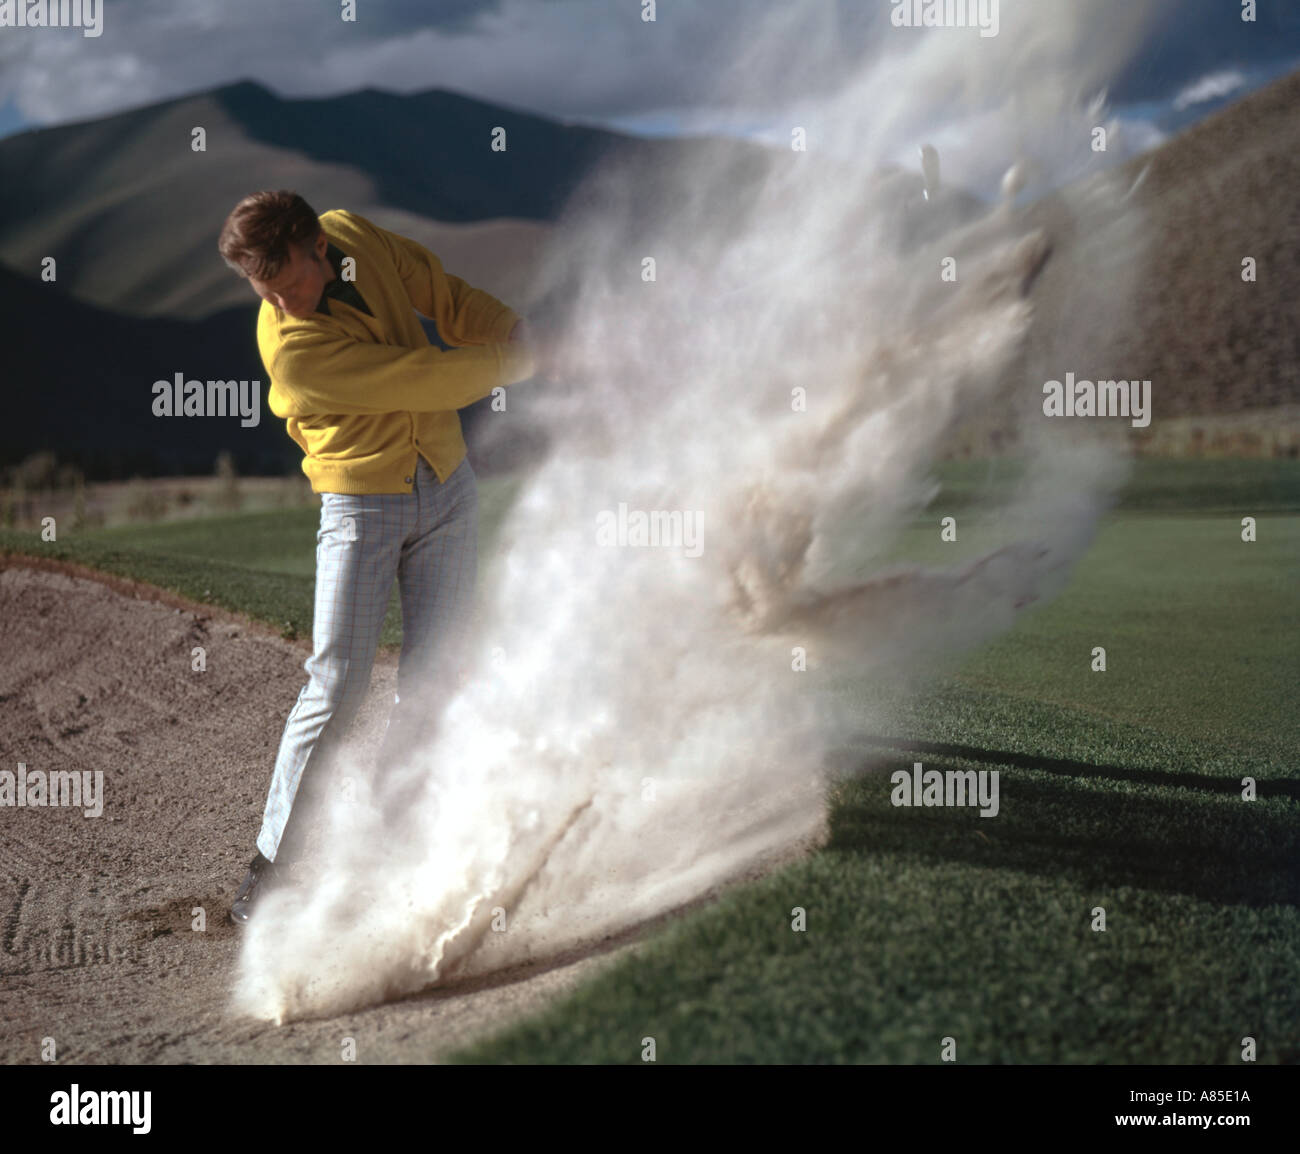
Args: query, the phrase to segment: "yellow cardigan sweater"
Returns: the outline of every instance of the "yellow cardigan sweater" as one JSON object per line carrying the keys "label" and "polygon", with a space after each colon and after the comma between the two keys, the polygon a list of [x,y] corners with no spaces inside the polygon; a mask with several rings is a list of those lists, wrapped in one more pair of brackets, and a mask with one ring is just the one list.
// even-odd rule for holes
{"label": "yellow cardigan sweater", "polygon": [[[317,311],[310,319],[296,319],[264,300],[259,311],[257,334],[260,353],[270,379],[268,406],[305,454],[302,467],[316,492],[366,494],[411,493],[419,455],[425,458],[443,482],[465,457],[466,449],[457,410],[490,394],[494,388],[527,379],[536,373],[535,358],[523,345],[505,343],[519,316],[495,298],[444,272],[439,258],[415,242],[382,229],[356,214],[336,209],[319,215],[332,260],[355,259],[355,282],[331,281]],[[448,351],[431,346],[413,309],[434,320]]]}

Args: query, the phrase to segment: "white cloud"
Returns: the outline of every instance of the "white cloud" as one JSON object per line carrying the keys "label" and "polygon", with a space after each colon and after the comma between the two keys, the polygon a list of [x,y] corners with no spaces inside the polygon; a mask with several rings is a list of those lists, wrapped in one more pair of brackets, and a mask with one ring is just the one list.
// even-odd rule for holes
{"label": "white cloud", "polygon": [[[137,0],[132,4],[107,6],[103,36],[91,40],[63,29],[21,29],[0,37],[0,104],[11,98],[25,119],[39,126],[93,118],[251,78],[287,98],[329,96],[369,86],[404,93],[440,88],[559,119],[609,120],[658,110],[681,112],[712,101],[718,76],[731,65],[734,46],[752,25],[787,6],[772,0],[711,0],[708,5],[661,6],[655,23],[642,22],[638,5],[611,5],[608,0],[507,0],[475,7],[467,0],[454,6],[455,22],[411,4],[373,11],[355,24],[340,21],[337,8],[289,0],[266,6],[262,0]],[[783,82],[794,87],[820,78],[792,73],[798,64],[783,68]],[[808,25],[821,0],[805,0],[797,7]],[[754,120],[763,117],[762,107],[750,110]]]}
{"label": "white cloud", "polygon": [[1223,70],[1206,75],[1181,90],[1175,98],[1173,104],[1175,109],[1181,111],[1193,105],[1220,98],[1230,94],[1246,84],[1246,77],[1238,70]]}

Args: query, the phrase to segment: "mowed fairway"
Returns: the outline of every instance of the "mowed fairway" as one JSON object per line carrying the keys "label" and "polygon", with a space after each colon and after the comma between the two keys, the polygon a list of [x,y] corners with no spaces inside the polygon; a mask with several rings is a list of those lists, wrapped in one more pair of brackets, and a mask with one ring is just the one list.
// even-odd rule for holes
{"label": "mowed fairway", "polygon": [[[1019,1063],[1240,1063],[1244,1038],[1255,1038],[1259,1063],[1300,1062],[1300,811],[1296,751],[1300,744],[1300,518],[1281,511],[1259,514],[1258,542],[1241,541],[1240,513],[1112,513],[1068,591],[934,687],[846,684],[839,689],[864,710],[858,772],[832,789],[831,837],[825,851],[691,915],[547,1015],[458,1055],[463,1061],[639,1062],[641,1038],[654,1037],[658,1062],[938,1062],[944,1038],[955,1039],[957,1061]],[[888,776],[919,761],[928,769],[999,770],[1000,811],[986,820],[972,808],[894,808]],[[912,555],[937,554],[934,528],[915,529]],[[1093,646],[1106,648],[1107,671],[1091,670]],[[806,931],[790,929],[796,906],[806,910]],[[1246,776],[1256,779],[1256,801],[1241,798]],[[1105,910],[1105,931],[1093,930],[1096,908]]]}
{"label": "mowed fairway", "polygon": [[[76,532],[61,530],[56,542],[40,542],[37,534],[0,529],[0,557],[7,551],[85,566],[109,574],[156,585],[193,601],[244,614],[275,627],[287,638],[312,637],[316,537],[319,525],[319,505],[308,507]],[[480,574],[490,562],[493,539],[518,485],[512,478],[480,478]],[[401,641],[401,618],[396,584],[381,637],[381,648],[397,649]]]}
{"label": "mowed fairway", "polygon": [[[830,841],[814,855],[679,918],[564,1000],[453,1057],[484,1062],[639,1062],[648,1036],[660,1062],[939,1062],[944,1039],[953,1039],[957,1062],[1239,1063],[1244,1038],[1254,1038],[1259,1063],[1300,1062],[1300,823],[1297,692],[1300,676],[1300,519],[1294,499],[1300,468],[1271,463],[1205,466],[1235,479],[1230,501],[1215,502],[1216,484],[1188,485],[1185,509],[1170,499],[1169,471],[1141,471],[1120,510],[1110,515],[1067,592],[938,680],[921,685],[843,680],[831,688],[862,714],[861,732],[843,757],[855,770],[830,786]],[[28,534],[3,534],[0,543],[126,573],[219,603],[309,631],[314,510],[113,532],[41,546]],[[921,761],[927,769],[998,770],[1000,812],[982,819],[975,808],[896,808],[890,804],[890,773]],[[929,525],[913,529],[901,553],[930,561],[942,558]],[[485,549],[509,489],[484,482]],[[1242,543],[1240,519],[1258,516],[1258,541]],[[980,550],[977,519],[964,533],[963,550]],[[1093,648],[1106,648],[1106,672],[1091,669]],[[795,907],[806,910],[806,930],[791,930]],[[1242,800],[1243,777],[1255,780],[1256,800]],[[1268,485],[1252,499],[1251,480],[1267,474]]]}

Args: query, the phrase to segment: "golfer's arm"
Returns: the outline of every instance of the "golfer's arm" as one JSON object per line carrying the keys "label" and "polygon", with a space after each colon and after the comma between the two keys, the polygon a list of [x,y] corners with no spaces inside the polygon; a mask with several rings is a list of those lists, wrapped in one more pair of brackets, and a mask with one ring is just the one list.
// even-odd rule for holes
{"label": "golfer's arm", "polygon": [[417,349],[359,341],[343,335],[305,334],[286,340],[272,356],[268,367],[271,380],[269,407],[279,419],[322,414],[377,414],[402,411],[425,412],[458,410],[483,398],[498,386],[512,384],[532,376],[536,368],[532,354],[523,346],[500,343],[444,351],[431,346]]}
{"label": "golfer's arm", "polygon": [[387,243],[412,305],[420,313],[434,320],[445,342],[457,344],[481,344],[505,342],[520,317],[500,300],[457,277],[446,273],[439,258],[421,245],[399,234],[387,232],[372,225]]}

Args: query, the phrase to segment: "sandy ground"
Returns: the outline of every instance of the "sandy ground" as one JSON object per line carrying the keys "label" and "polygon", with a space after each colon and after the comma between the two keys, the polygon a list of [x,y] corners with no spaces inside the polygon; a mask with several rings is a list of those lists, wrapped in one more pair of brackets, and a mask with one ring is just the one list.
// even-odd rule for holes
{"label": "sandy ground", "polygon": [[[0,807],[0,1062],[40,1063],[44,1038],[53,1038],[58,1061],[69,1063],[324,1063],[340,1061],[343,1038],[354,1037],[360,1062],[436,1062],[451,1049],[548,1005],[614,959],[637,949],[656,922],[608,939],[599,947],[331,1019],[273,1026],[231,1014],[229,1002],[241,932],[225,916],[251,856],[282,727],[303,683],[309,649],[242,618],[185,602],[160,590],[66,566],[0,557],[0,770],[103,772],[103,814],[95,819],[65,807]],[[379,739],[391,700],[396,658],[381,654],[352,739],[363,744]],[[792,846],[730,882],[751,878],[809,850]],[[207,672],[191,672],[191,648],[206,648]],[[206,911],[206,930],[191,929],[193,907]]]}

